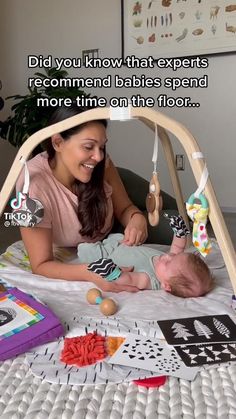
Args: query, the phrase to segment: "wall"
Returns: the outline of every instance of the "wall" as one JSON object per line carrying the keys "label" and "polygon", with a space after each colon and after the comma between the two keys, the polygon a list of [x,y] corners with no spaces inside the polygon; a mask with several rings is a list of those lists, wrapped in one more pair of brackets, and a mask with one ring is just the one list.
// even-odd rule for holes
{"label": "wall", "polygon": [[[81,49],[99,48],[100,57],[113,57],[121,55],[120,0],[81,1],[75,0],[42,0],[38,2],[34,0],[1,0],[0,31],[2,32],[0,49],[1,65],[0,77],[3,83],[3,89],[0,93],[4,96],[26,92],[27,79],[36,70],[27,68],[27,54],[46,55],[50,54],[54,57],[81,57]],[[192,100],[201,104],[200,108],[166,108],[161,110],[171,117],[181,122],[190,130],[197,140],[206,158],[209,171],[221,206],[236,211],[236,198],[234,181],[236,173],[235,165],[236,145],[235,99],[236,86],[235,79],[236,53],[209,56],[209,69],[178,70],[178,77],[186,76],[197,77],[207,74],[209,79],[208,89],[178,89],[177,96],[191,96]],[[138,121],[123,122],[111,122],[109,129],[109,151],[117,165],[128,167],[149,179],[152,171],[153,134]],[[118,71],[101,69],[91,70],[82,68],[70,70],[70,74],[77,77],[104,76],[115,73],[125,77],[135,74],[162,78],[175,75],[170,69],[162,70],[153,69],[137,70],[124,68]],[[174,96],[170,91],[163,89],[157,91],[146,89],[104,89],[95,89],[94,93],[109,98],[113,96],[128,96],[139,93],[143,96],[157,96],[162,93]],[[0,185],[2,184],[14,157],[15,150],[7,143],[0,139],[1,169]],[[187,162],[185,171],[179,172],[184,192],[185,198],[195,190],[196,185]],[[158,166],[162,188],[169,192],[172,190],[166,166],[160,150]],[[8,114],[9,102],[1,113],[2,118]],[[174,147],[176,152],[183,152],[175,140]]]}

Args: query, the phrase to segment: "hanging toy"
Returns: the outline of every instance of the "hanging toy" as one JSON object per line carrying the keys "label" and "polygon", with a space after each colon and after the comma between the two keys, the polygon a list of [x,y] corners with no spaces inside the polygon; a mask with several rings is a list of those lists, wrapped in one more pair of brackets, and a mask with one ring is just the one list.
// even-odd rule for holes
{"label": "hanging toy", "polygon": [[160,198],[160,187],[157,175],[157,173],[153,172],[153,175],[150,182],[149,188],[149,192],[146,198],[146,206],[148,213],[148,217],[150,225],[155,226],[158,224],[159,220],[159,216]]}
{"label": "hanging toy", "polygon": [[152,177],[149,186],[149,192],[146,198],[146,206],[148,213],[148,218],[150,225],[155,226],[158,224],[159,220],[160,198],[160,186],[157,174],[157,168],[158,146],[158,141],[157,126],[155,126],[155,138],[153,154],[152,161],[154,164],[154,168]]}
{"label": "hanging toy", "polygon": [[198,250],[202,256],[206,257],[209,253],[211,249],[211,244],[207,234],[206,226],[209,210],[208,202],[205,196],[201,193],[198,198],[200,200],[200,204],[194,202],[196,198],[194,193],[191,195],[186,204],[187,213],[190,218],[193,222],[193,229],[192,238],[193,244]]}
{"label": "hanging toy", "polygon": [[[209,212],[209,207],[208,202],[203,192],[207,183],[208,178],[209,174],[206,164],[205,164],[197,190],[190,196],[186,204],[187,213],[190,218],[193,222],[193,229],[192,238],[193,244],[198,250],[202,256],[206,257],[210,252],[211,248],[211,244],[207,234],[206,225]],[[195,152],[191,154],[193,159],[203,159],[204,157],[201,152]],[[194,202],[197,198],[201,202],[199,203]]]}

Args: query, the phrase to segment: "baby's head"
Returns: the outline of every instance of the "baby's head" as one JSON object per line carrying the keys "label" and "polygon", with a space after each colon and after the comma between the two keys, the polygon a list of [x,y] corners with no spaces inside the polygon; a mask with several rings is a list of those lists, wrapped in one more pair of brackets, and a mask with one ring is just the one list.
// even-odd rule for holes
{"label": "baby's head", "polygon": [[154,257],[153,262],[156,275],[161,284],[162,288],[174,295],[186,298],[187,297],[196,297],[203,296],[212,289],[213,283],[213,279],[210,271],[207,265],[198,255],[190,253],[181,253],[177,254],[163,254],[163,255]]}

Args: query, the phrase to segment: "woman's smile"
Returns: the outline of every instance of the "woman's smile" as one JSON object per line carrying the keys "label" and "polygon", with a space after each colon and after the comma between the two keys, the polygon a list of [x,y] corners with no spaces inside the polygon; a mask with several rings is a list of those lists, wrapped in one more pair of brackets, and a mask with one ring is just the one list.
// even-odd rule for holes
{"label": "woman's smile", "polygon": [[81,165],[90,171],[92,171],[94,169],[95,165],[84,163]]}

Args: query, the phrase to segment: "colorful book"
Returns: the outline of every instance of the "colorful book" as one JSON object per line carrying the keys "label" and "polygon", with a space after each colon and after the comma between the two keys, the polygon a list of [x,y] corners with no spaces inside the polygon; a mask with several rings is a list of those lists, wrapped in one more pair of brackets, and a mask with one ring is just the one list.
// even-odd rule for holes
{"label": "colorful book", "polygon": [[48,308],[31,296],[16,288],[12,288],[0,294],[0,360],[2,361],[25,352],[34,347],[51,341],[63,335],[63,327],[56,315]]}

